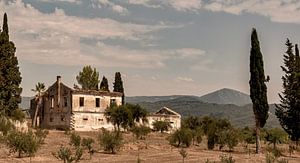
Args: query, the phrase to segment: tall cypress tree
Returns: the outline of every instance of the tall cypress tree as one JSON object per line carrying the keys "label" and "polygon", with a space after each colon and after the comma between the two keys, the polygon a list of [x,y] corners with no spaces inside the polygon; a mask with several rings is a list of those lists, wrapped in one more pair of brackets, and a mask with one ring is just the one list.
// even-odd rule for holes
{"label": "tall cypress tree", "polygon": [[275,113],[278,118],[283,129],[289,134],[292,141],[298,142],[300,138],[300,60],[298,46],[295,46],[295,55],[293,52],[293,45],[288,38],[286,42],[287,50],[284,56],[284,66],[280,66],[285,74],[282,78],[283,82],[283,92],[279,95],[281,104],[276,105],[276,111]]}
{"label": "tall cypress tree", "polygon": [[18,109],[18,105],[21,101],[21,97],[20,95],[22,91],[22,89],[20,86],[21,80],[22,80],[20,71],[19,70],[17,57],[15,55],[16,50],[15,46],[13,42],[9,40],[9,32],[7,20],[7,15],[5,12],[3,22],[2,31],[0,35],[0,90],[0,109],[1,113],[7,116],[13,116],[16,109],[17,110]]}
{"label": "tall cypress tree", "polygon": [[267,98],[267,88],[265,83],[266,81],[264,70],[263,57],[261,52],[258,38],[257,34],[256,29],[253,28],[251,38],[250,64],[250,82],[249,80],[250,88],[250,95],[253,105],[253,111],[255,116],[256,138],[256,153],[260,153],[261,148],[260,141],[260,128],[264,127],[265,124],[268,117],[268,112],[269,108]]}
{"label": "tall cypress tree", "polygon": [[123,83],[121,76],[121,73],[120,72],[116,72],[115,75],[115,82],[113,83],[114,85],[114,90],[112,91],[117,92],[123,93],[122,100],[122,104],[126,103],[125,102],[124,99],[125,101],[125,96],[124,92]]}
{"label": "tall cypress tree", "polygon": [[100,84],[100,89],[101,91],[105,91],[109,92],[109,87],[107,78],[106,78],[104,75]]}

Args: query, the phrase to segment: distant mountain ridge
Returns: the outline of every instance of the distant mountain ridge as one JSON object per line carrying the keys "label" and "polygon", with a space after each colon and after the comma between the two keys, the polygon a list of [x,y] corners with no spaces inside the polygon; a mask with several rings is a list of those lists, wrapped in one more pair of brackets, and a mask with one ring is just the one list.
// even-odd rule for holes
{"label": "distant mountain ridge", "polygon": [[252,103],[249,95],[239,91],[227,88],[223,88],[223,89],[218,90],[208,94],[204,95],[200,97],[200,100],[208,103],[225,104],[234,104],[240,106],[241,106]]}
{"label": "distant mountain ridge", "polygon": [[125,100],[126,102],[131,103],[151,102],[156,102],[161,101],[170,100],[183,97],[192,98],[205,102],[209,103],[222,104],[232,104],[240,106],[246,105],[252,103],[249,95],[239,91],[227,88],[223,88],[223,89],[218,90],[208,94],[201,96],[202,97],[187,95],[181,95],[161,96],[142,96],[126,97]]}

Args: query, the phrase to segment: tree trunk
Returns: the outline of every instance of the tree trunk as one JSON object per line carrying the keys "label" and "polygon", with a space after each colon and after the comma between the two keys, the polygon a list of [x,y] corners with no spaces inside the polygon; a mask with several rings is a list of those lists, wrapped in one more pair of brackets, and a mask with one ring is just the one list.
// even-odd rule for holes
{"label": "tree trunk", "polygon": [[259,154],[261,150],[260,135],[260,125],[257,119],[256,121],[256,153]]}
{"label": "tree trunk", "polygon": [[38,97],[38,101],[36,107],[33,120],[32,121],[32,127],[35,128],[36,126],[37,116],[41,103],[41,97]]}

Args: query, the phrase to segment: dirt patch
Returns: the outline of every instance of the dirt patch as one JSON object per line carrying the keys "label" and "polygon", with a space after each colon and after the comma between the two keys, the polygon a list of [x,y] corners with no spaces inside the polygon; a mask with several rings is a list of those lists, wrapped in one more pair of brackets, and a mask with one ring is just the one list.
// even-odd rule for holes
{"label": "dirt patch", "polygon": [[[170,146],[166,139],[168,135],[167,134],[153,133],[149,134],[145,140],[136,140],[134,136],[129,133],[125,133],[124,136],[125,144],[117,154],[113,155],[104,153],[96,142],[93,147],[98,151],[93,155],[90,161],[89,156],[86,152],[80,162],[103,163],[133,163],[137,162],[138,156],[144,163],[181,163],[182,159],[179,153],[180,149]],[[205,162],[207,159],[211,161],[220,161],[220,155],[225,154],[230,155],[238,162],[247,163],[259,162],[257,163],[265,162],[265,144],[263,147],[263,153],[258,155],[254,153],[255,147],[250,145],[250,153],[241,145],[235,148],[235,152],[229,153],[224,151],[212,150],[207,150],[205,141],[198,146],[193,145],[189,148],[186,148],[188,155],[185,160],[190,163],[197,162],[197,163]],[[31,162],[41,162],[45,163],[60,162],[62,161],[56,159],[52,154],[54,152],[62,145],[68,145],[69,141],[69,136],[62,131],[50,131],[45,141],[40,150],[36,153],[35,157],[31,157]],[[1,145],[0,154],[0,163],[12,162],[21,163],[30,163],[30,158],[26,157],[17,159],[16,154],[10,154],[8,149],[3,145]],[[297,152],[292,155],[294,157],[284,157],[291,163],[296,163],[300,162],[300,152]],[[92,137],[97,143],[97,132],[78,132],[83,137]],[[279,148],[283,149],[285,155],[288,156],[288,145],[280,145]]]}

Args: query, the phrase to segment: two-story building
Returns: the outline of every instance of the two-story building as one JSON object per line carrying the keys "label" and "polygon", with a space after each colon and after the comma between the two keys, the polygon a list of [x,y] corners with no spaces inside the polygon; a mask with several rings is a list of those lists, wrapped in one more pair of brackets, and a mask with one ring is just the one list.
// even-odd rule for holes
{"label": "two-story building", "polygon": [[[48,88],[46,92],[42,98],[42,104],[39,109],[38,116],[38,125],[43,128],[54,129],[73,129],[77,131],[89,131],[96,130],[100,128],[112,129],[113,125],[110,123],[108,123],[104,115],[105,109],[113,103],[120,105],[122,104],[122,93],[116,92],[109,92],[90,90],[80,90],[72,89],[65,85],[61,81],[61,77],[57,75],[57,81],[53,85]],[[31,117],[33,117],[34,111],[36,108],[35,100],[33,98],[31,101]]]}

